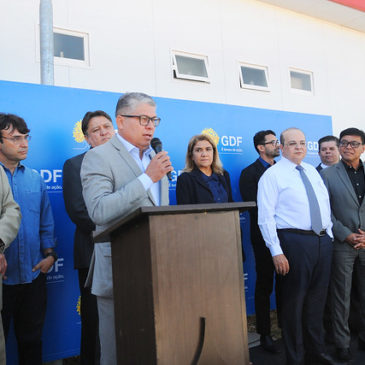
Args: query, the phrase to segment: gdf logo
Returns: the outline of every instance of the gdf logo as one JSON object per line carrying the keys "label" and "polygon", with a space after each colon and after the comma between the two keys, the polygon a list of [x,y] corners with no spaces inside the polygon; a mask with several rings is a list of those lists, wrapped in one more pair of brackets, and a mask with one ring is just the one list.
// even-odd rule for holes
{"label": "gdf logo", "polygon": [[318,151],[318,142],[314,141],[307,141],[307,149],[310,151]]}
{"label": "gdf logo", "polygon": [[58,169],[50,170],[45,169],[41,169],[40,171],[40,175],[41,175],[45,183],[57,183],[62,177],[62,170]]}
{"label": "gdf logo", "polygon": [[211,128],[206,128],[200,133],[209,135],[213,140],[217,147],[218,147],[219,144],[219,152],[224,153],[230,153],[228,154],[235,153],[242,154],[242,150],[241,146],[243,142],[243,140],[242,136],[238,136],[226,135],[219,137],[217,133]]}
{"label": "gdf logo", "polygon": [[53,273],[58,273],[60,270],[64,265],[63,262],[64,264],[64,258],[59,257],[57,261],[54,264],[49,270],[48,273],[55,272]]}
{"label": "gdf logo", "polygon": [[242,143],[242,136],[222,136],[221,139],[221,144],[226,147],[239,147]]}

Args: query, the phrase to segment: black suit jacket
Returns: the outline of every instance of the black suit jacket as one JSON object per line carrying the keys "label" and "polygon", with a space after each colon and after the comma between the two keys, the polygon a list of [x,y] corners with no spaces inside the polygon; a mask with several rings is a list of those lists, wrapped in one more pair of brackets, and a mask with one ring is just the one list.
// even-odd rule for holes
{"label": "black suit jacket", "polygon": [[66,210],[71,219],[76,226],[74,237],[74,267],[78,269],[89,267],[91,258],[93,252],[94,246],[92,238],[92,233],[95,229],[95,225],[89,217],[82,193],[82,188],[80,174],[81,165],[85,154],[84,153],[67,160],[63,167],[63,194]]}
{"label": "black suit jacket", "polygon": [[[199,170],[195,169],[190,172],[185,172],[180,175],[177,180],[176,191],[176,196],[177,204],[195,204],[214,203],[213,195],[211,191],[208,186],[203,179]],[[219,180],[224,187],[227,192],[228,196],[228,201],[231,202],[233,201],[232,196],[231,186],[229,173],[225,169],[223,175],[218,175]]]}
{"label": "black suit jacket", "polygon": [[[258,158],[256,161],[244,169],[242,170],[239,181],[239,187],[242,199],[247,202],[249,201],[253,201],[257,203],[257,197],[258,183],[261,177],[266,170],[266,169]],[[250,228],[251,240],[252,244],[260,243],[264,243],[258,224],[258,211],[257,207],[249,209],[250,217]]]}

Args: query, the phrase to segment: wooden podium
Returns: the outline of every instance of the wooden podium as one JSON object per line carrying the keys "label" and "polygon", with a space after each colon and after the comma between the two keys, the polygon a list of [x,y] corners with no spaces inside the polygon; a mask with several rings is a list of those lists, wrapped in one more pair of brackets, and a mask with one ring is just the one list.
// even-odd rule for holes
{"label": "wooden podium", "polygon": [[171,206],[163,207],[142,207],[95,238],[99,242],[105,240],[109,235],[112,245],[112,259],[114,290],[117,354],[118,364],[163,365],[249,365],[249,359],[242,259],[239,212],[255,205],[255,203],[237,203]]}

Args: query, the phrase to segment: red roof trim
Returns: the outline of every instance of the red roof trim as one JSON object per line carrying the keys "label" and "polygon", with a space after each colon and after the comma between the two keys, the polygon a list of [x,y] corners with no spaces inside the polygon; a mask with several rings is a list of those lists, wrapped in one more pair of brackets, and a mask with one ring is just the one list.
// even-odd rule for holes
{"label": "red roof trim", "polygon": [[349,7],[365,12],[365,1],[363,0],[328,0],[342,5]]}

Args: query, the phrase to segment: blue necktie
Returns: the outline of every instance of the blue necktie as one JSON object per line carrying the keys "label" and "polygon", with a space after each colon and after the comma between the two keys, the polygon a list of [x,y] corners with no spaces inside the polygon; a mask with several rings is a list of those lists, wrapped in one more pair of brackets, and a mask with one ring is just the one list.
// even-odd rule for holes
{"label": "blue necktie", "polygon": [[305,187],[308,199],[309,200],[310,214],[312,229],[316,234],[320,233],[323,227],[322,226],[322,221],[321,217],[319,204],[317,199],[312,185],[304,171],[303,167],[301,165],[297,165],[296,168],[300,173],[301,178]]}

